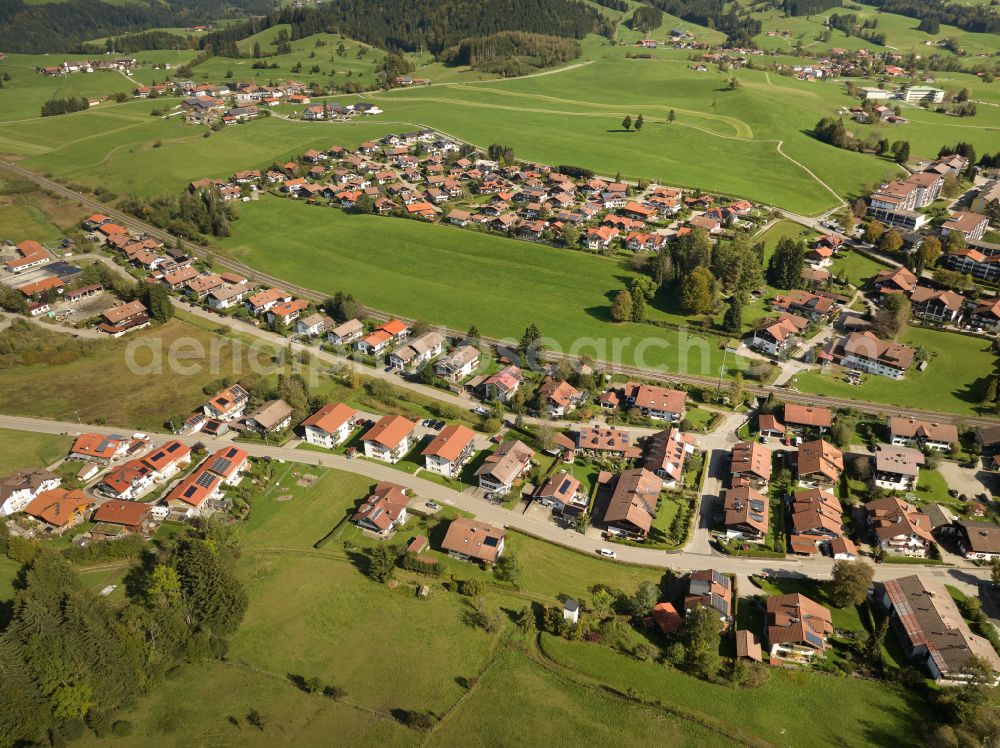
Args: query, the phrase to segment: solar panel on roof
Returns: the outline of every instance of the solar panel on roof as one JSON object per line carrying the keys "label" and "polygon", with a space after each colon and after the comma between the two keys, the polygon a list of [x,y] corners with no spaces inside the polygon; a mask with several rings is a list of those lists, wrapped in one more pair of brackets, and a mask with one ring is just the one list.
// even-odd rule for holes
{"label": "solar panel on roof", "polygon": [[764,502],[756,500],[751,500],[750,505],[751,509],[758,512],[764,512]]}
{"label": "solar panel on roof", "polygon": [[491,547],[497,547],[498,543],[497,539],[493,537],[485,537],[484,544]]}
{"label": "solar panel on roof", "polygon": [[204,472],[197,476],[194,482],[197,486],[204,488],[211,488],[217,479],[215,476],[207,472]]}
{"label": "solar panel on roof", "polygon": [[571,485],[571,481],[567,477],[562,483],[559,489],[559,493],[566,493]]}
{"label": "solar panel on roof", "polygon": [[164,448],[166,452],[171,453],[177,450],[181,446],[178,442],[174,442]]}
{"label": "solar panel on roof", "polygon": [[196,491],[196,486],[192,485],[186,489],[184,493],[184,497],[189,498],[193,496]]}
{"label": "solar panel on roof", "polygon": [[822,647],[823,643],[821,638],[815,634],[810,632],[805,632],[805,637],[806,641],[812,644],[817,647]]}
{"label": "solar panel on roof", "polygon": [[224,458],[219,457],[214,459],[209,469],[209,471],[222,474],[227,472],[232,462]]}

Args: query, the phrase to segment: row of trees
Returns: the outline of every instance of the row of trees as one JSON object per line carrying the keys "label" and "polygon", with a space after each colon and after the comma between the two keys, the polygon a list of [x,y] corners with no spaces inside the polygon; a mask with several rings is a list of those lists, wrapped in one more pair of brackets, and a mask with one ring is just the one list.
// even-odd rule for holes
{"label": "row of trees", "polygon": [[237,630],[247,607],[247,595],[234,570],[239,549],[231,532],[209,521],[200,532],[167,542],[132,573],[127,586],[129,596],[125,605],[113,605],[83,584],[69,562],[49,546],[29,547],[33,554],[13,603],[12,618],[0,638],[0,668],[5,686],[0,691],[0,745],[50,743],[54,745],[82,735],[88,726],[99,736],[127,731],[112,720],[113,713],[130,705],[180,662],[223,656],[227,648],[226,638]]}
{"label": "row of trees", "polygon": [[41,107],[41,117],[61,115],[68,113],[87,110],[89,107],[89,100],[85,97],[71,97],[65,98],[51,99],[43,103]]}

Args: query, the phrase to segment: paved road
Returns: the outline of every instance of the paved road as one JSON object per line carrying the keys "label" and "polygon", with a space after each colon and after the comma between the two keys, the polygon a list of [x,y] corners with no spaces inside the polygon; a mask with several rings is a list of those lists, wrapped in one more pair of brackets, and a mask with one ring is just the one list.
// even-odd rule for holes
{"label": "paved road", "polygon": [[[521,513],[485,501],[470,493],[461,493],[383,464],[360,459],[351,460],[338,455],[251,443],[240,443],[241,447],[254,456],[333,468],[368,477],[373,481],[390,481],[406,486],[420,497],[451,505],[474,514],[480,519],[495,525],[523,531],[550,542],[589,554],[608,544],[597,537],[579,534],[573,529],[564,529],[549,521],[542,512]],[[747,574],[764,572],[795,576],[804,575],[820,579],[829,578],[832,561],[824,558],[804,559],[771,559],[737,558],[691,549],[671,553],[628,546],[615,546],[618,562],[687,571],[711,567],[725,573]],[[978,583],[989,578],[989,570],[975,567],[949,568],[916,564],[898,565],[883,564],[875,566],[875,580],[883,580],[918,573],[955,585],[972,594],[978,594]],[[82,427],[78,423],[0,415],[0,428],[55,434],[78,434]],[[200,442],[210,449],[230,442],[225,438],[218,440],[200,434],[176,437],[166,433],[146,432],[154,440],[177,438],[189,446]],[[104,426],[102,433],[132,433],[132,429]]]}
{"label": "paved road", "polygon": [[[74,191],[61,184],[15,164],[0,160],[0,166],[57,193],[113,218],[122,225],[172,243],[179,241],[176,237],[159,228],[103,203],[92,196]],[[845,398],[822,397],[823,404],[833,408],[843,407],[886,416],[899,416],[953,423],[961,422],[972,426],[996,424],[998,419],[953,414],[873,403]],[[292,284],[216,253],[213,258],[219,265],[260,283],[280,286],[305,299],[315,302],[324,301],[329,294]],[[606,364],[619,373],[665,383],[685,383],[703,386],[715,386],[718,377],[675,373],[618,364]],[[803,404],[815,404],[820,396],[796,393],[779,387],[748,384],[745,390],[763,398],[773,391],[785,401]],[[823,217],[812,218],[786,213],[789,219],[820,230],[825,230],[815,224]],[[205,247],[181,240],[180,245],[190,253],[202,256],[206,253]],[[391,315],[376,309],[362,308],[363,314],[378,319],[388,319]],[[550,354],[550,359],[576,361],[575,357],[562,354]],[[449,336],[462,337],[465,332],[458,330],[444,330]],[[484,344],[493,345],[502,341],[483,337]]]}

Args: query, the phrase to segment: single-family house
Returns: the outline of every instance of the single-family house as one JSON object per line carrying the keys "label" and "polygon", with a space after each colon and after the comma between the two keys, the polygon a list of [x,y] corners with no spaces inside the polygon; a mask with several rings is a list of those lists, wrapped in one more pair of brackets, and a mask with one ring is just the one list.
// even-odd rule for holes
{"label": "single-family house", "polygon": [[434,436],[422,453],[425,460],[425,466],[427,470],[449,478],[456,478],[475,451],[475,433],[466,426],[457,424],[447,426]]}
{"label": "single-family house", "polygon": [[644,468],[634,468],[622,471],[618,477],[604,514],[604,522],[608,527],[617,529],[630,536],[645,537],[651,528],[656,512],[660,493],[663,487],[663,480],[656,474]]}
{"label": "single-family house", "polygon": [[582,488],[581,482],[566,470],[561,470],[549,476],[545,483],[536,492],[533,499],[543,506],[551,506],[554,512],[563,516],[573,518],[587,511],[589,504],[589,498]]}
{"label": "single-family house", "polygon": [[779,596],[768,596],[766,604],[766,631],[771,658],[793,661],[810,661],[817,655],[821,656],[827,648],[827,638],[833,631],[831,614],[826,608],[800,593],[793,593]]}
{"label": "single-family house", "polygon": [[523,383],[523,375],[521,369],[515,365],[508,365],[486,379],[481,385],[485,400],[490,401],[496,400],[502,403],[509,403]]}
{"label": "single-family house", "polygon": [[395,464],[407,453],[414,442],[415,423],[401,416],[393,415],[385,415],[372,428],[363,435],[362,440],[365,456],[371,459],[375,459]]}
{"label": "single-family house", "polygon": [[624,392],[627,408],[636,408],[647,418],[672,422],[683,420],[685,412],[686,399],[687,395],[684,391],[669,389],[653,385],[630,382],[625,385]]}
{"label": "single-family house", "polygon": [[874,533],[878,546],[888,553],[914,557],[923,557],[927,556],[934,541],[929,517],[916,507],[900,498],[892,496],[875,500],[865,504],[868,523]]}
{"label": "single-family house", "polygon": [[451,556],[465,560],[472,560],[487,564],[493,564],[499,559],[504,550],[505,530],[473,519],[461,517],[451,521],[442,544],[442,549]]}
{"label": "single-family house", "polygon": [[61,488],[55,488],[39,494],[28,504],[24,507],[23,512],[42,523],[48,531],[58,535],[83,521],[89,511],[96,503],[93,499],[80,490],[69,490]]}
{"label": "single-family house", "polygon": [[302,423],[304,438],[307,443],[327,448],[332,449],[345,441],[353,430],[356,422],[357,411],[343,403],[325,405],[313,414]]}
{"label": "single-family house", "polygon": [[233,384],[219,392],[203,405],[204,416],[222,421],[233,421],[243,417],[249,398],[249,394],[240,384]]}
{"label": "single-family house", "polygon": [[0,479],[0,517],[10,515],[22,510],[40,494],[58,488],[61,482],[60,476],[47,470],[42,469],[18,470],[11,475]]}
{"label": "single-family house", "polygon": [[476,472],[480,487],[495,494],[506,495],[511,489],[514,483],[530,468],[531,462],[535,455],[535,451],[519,440],[511,439],[503,441],[494,452],[488,455]]}
{"label": "single-family house", "polygon": [[241,420],[245,426],[261,435],[276,433],[283,431],[291,424],[293,409],[283,398],[264,402]]}
{"label": "single-family house", "polygon": [[105,466],[125,455],[129,447],[129,442],[123,437],[115,435],[107,436],[94,433],[85,433],[78,436],[71,448],[67,459],[78,459],[90,461]]}
{"label": "single-family house", "polygon": [[727,538],[746,540],[752,542],[762,542],[767,535],[769,528],[769,507],[767,498],[748,484],[742,484],[723,490],[722,505],[724,513],[723,525]]}
{"label": "single-family house", "polygon": [[480,363],[481,355],[480,351],[473,345],[463,345],[456,348],[435,362],[435,374],[451,382],[458,383],[470,376]]}
{"label": "single-family house", "polygon": [[732,620],[732,607],[733,585],[731,578],[713,569],[693,571],[688,575],[687,591],[684,598],[684,606],[685,612],[690,612],[697,607],[702,607],[715,611],[719,616],[724,628],[728,628]]}
{"label": "single-family house", "polygon": [[406,508],[409,501],[405,487],[389,482],[380,482],[375,487],[372,493],[360,505],[350,520],[360,527],[384,537],[390,535],[398,528],[405,524],[407,517],[407,512]]}
{"label": "single-family house", "polygon": [[914,490],[918,481],[920,466],[924,464],[924,454],[918,450],[908,447],[879,445],[875,457],[875,469],[872,477],[872,481],[875,487],[904,492]]}

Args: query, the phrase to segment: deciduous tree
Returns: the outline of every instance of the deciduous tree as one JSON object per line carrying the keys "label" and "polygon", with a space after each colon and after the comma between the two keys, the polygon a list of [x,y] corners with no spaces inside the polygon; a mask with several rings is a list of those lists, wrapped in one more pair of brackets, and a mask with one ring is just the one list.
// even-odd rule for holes
{"label": "deciduous tree", "polygon": [[832,569],[832,577],[828,584],[828,593],[831,600],[836,607],[845,607],[852,604],[860,604],[865,601],[868,589],[874,577],[874,570],[871,565],[860,559],[851,561],[841,560],[835,562]]}

